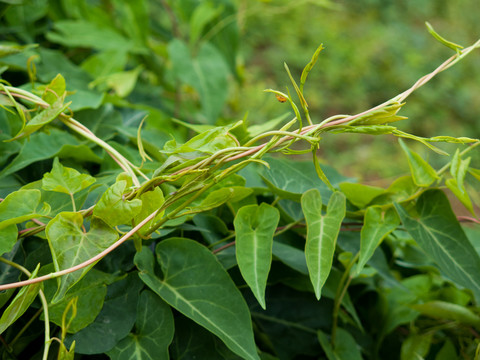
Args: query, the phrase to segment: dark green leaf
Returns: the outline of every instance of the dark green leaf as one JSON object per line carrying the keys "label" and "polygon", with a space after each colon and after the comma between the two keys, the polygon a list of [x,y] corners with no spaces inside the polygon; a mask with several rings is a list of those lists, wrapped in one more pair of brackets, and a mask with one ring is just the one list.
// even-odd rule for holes
{"label": "dark green leaf", "polygon": [[139,279],[136,272],[132,272],[126,277],[112,284],[107,287],[107,294],[101,311],[93,323],[75,334],[68,336],[65,342],[69,347],[74,340],[76,343],[76,352],[80,354],[98,354],[106,352],[110,350],[122,339],[128,336],[134,325],[137,318],[137,306],[140,292],[144,284]]}
{"label": "dark green leaf", "polygon": [[246,359],[258,359],[253,337],[252,327],[249,312],[243,298],[233,282],[211,252],[197,242],[185,239],[173,238],[161,242],[157,245],[156,254],[163,276],[157,277],[155,267],[155,258],[149,249],[145,248],[135,256],[135,262],[140,271],[140,277],[150,288],[158,294],[168,303],[186,316],[191,318],[219,337],[234,352]]}
{"label": "dark green leaf", "polygon": [[168,348],[173,338],[174,332],[174,322],[172,312],[169,306],[153,292],[146,290],[141,293],[137,307],[137,319],[135,323],[134,332],[130,334],[116,345],[108,354],[111,358],[121,360],[158,360],[169,359]]}
{"label": "dark green leaf", "polygon": [[468,240],[451,208],[448,200],[443,192],[439,190],[428,190],[419,197],[416,206],[417,216],[411,216],[401,205],[395,204],[398,213],[405,227],[409,233],[425,252],[429,256],[436,262],[441,270],[450,278],[465,287],[472,290],[476,298],[480,300],[480,258]]}

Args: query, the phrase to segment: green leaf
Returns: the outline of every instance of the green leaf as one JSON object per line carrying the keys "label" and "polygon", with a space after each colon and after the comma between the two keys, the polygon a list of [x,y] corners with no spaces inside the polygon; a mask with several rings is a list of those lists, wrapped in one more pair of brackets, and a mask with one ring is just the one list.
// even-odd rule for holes
{"label": "green leaf", "polygon": [[271,266],[272,256],[273,237],[280,218],[279,212],[276,208],[264,203],[260,205],[251,205],[242,207],[237,213],[234,220],[234,225],[236,236],[236,255],[239,268],[242,275],[245,280],[263,309],[265,309],[265,292],[268,275]]}
{"label": "green leaf", "polygon": [[322,200],[320,191],[313,189],[306,192],[301,199],[303,213],[304,213],[307,226],[307,238],[305,248],[305,254],[311,281],[313,285],[317,299],[320,299],[321,294],[321,290],[331,270],[336,245],[336,241],[339,233],[341,224],[346,212],[346,198],[342,193],[338,192],[333,193],[328,203],[326,215],[322,215]]}
{"label": "green leaf", "polygon": [[233,137],[227,133],[237,124],[220,127],[216,127],[203,132],[195,136],[184,144],[178,145],[176,144],[175,139],[166,143],[162,152],[168,154],[174,154],[194,152],[196,151],[207,154],[212,154],[223,149],[238,146]]}
{"label": "green leaf", "polygon": [[424,160],[416,153],[410,150],[400,138],[399,142],[407,157],[411,173],[412,173],[413,179],[416,185],[422,187],[427,187],[433,183],[434,181],[438,179],[438,176],[433,168]]}
{"label": "green leaf", "polygon": [[173,338],[174,332],[174,324],[173,315],[170,307],[153,292],[146,290],[141,293],[137,307],[137,319],[135,323],[134,332],[130,334],[116,345],[108,354],[111,358],[119,360],[158,360],[169,359],[168,348]]}
{"label": "green leaf", "polygon": [[432,341],[433,333],[421,334],[423,335],[417,334],[410,335],[407,339],[403,341],[401,349],[400,358],[402,360],[423,359],[428,354]]}
{"label": "green leaf", "polygon": [[223,57],[214,46],[206,42],[201,44],[195,57],[190,52],[187,45],[176,38],[168,44],[168,53],[173,66],[173,73],[183,82],[193,87],[199,95],[202,108],[202,123],[214,124],[224,105],[227,98],[227,91],[228,85],[227,78],[229,74],[229,69]]}
{"label": "green leaf", "polygon": [[[117,232],[107,225],[101,219],[94,217],[91,222],[89,231],[85,232],[83,226],[83,218],[81,214],[72,212],[62,212],[49,222],[46,228],[46,233],[56,272],[79,264],[93,257],[114,243],[118,237]],[[68,274],[57,279],[59,287],[52,301],[54,303],[58,302],[64,297],[66,292],[86,274],[94,265],[94,263],[79,271]]]}
{"label": "green leaf", "polygon": [[49,134],[42,132],[33,133],[28,140],[25,140],[21,149],[17,156],[10,161],[0,172],[0,178],[7,176],[16,172],[35,162],[51,158],[57,155],[67,157],[75,158],[83,162],[83,154],[76,151],[75,152],[64,156],[59,154],[65,149],[70,148],[73,145],[78,145],[78,140],[67,132],[52,128],[49,130]]}
{"label": "green leaf", "polygon": [[[134,224],[137,224],[144,220],[146,217],[161,207],[165,201],[164,196],[162,191],[158,186],[154,190],[145,192],[141,194],[140,198],[142,206],[139,212],[134,218]],[[148,232],[155,222],[162,218],[164,214],[163,210],[156,215],[154,219],[145,224],[139,231],[142,235]]]}
{"label": "green leaf", "polygon": [[103,220],[111,226],[114,226],[122,224],[128,224],[133,218],[139,214],[142,208],[142,201],[139,199],[128,200],[124,199],[124,194],[128,183],[124,180],[119,180],[107,189],[98,202],[95,207],[93,214]]}
{"label": "green leaf", "polygon": [[53,164],[52,171],[44,174],[42,181],[42,189],[49,191],[59,192],[72,195],[88,187],[96,181],[93,177],[87,174],[81,174],[76,170],[71,168],[65,167],[59,162],[58,157],[56,157]]}
{"label": "green leaf", "polygon": [[305,83],[308,76],[308,75],[316,63],[318,59],[320,52],[324,49],[323,44],[319,44],[321,45],[317,48],[310,61],[305,67],[302,72],[301,76],[300,85],[300,92],[303,93],[303,88]]}
{"label": "green leaf", "polygon": [[71,102],[64,104],[63,98],[59,98],[54,104],[47,108],[41,111],[33,118],[27,123],[25,127],[21,129],[17,135],[8,141],[12,141],[20,139],[32,134],[42,127],[49,123],[55,119],[64,111],[68,108]]}
{"label": "green leaf", "polygon": [[435,261],[443,273],[458,284],[472,290],[478,302],[480,298],[480,257],[467,238],[450,206],[445,194],[440,190],[428,190],[419,197],[416,206],[417,216],[410,215],[402,206],[395,204],[398,213],[407,231],[425,252],[429,256]]}
{"label": "green leaf", "polygon": [[11,224],[9,225],[1,228],[0,233],[0,255],[10,252],[13,248],[17,240],[18,234],[18,229],[16,225],[15,224]]}
{"label": "green leaf", "polygon": [[424,315],[437,319],[458,321],[458,322],[476,327],[476,328],[480,329],[480,316],[468,308],[464,306],[459,305],[443,301],[435,300],[436,301],[431,301],[421,304],[415,304],[410,306],[417,311]]}
{"label": "green leaf", "polygon": [[1,43],[0,46],[0,58],[20,53],[29,50],[38,46],[37,44],[20,45],[11,43]]}
{"label": "green leaf", "polygon": [[356,125],[354,126],[363,125],[377,125],[390,123],[406,119],[406,117],[396,115],[397,113],[405,103],[393,102],[388,105],[380,109],[374,110],[367,113],[349,122],[347,125]]}
{"label": "green leaf", "polygon": [[425,24],[430,34],[437,40],[444,45],[456,51],[457,52],[459,52],[459,50],[463,49],[463,46],[457,44],[447,40],[438,34],[433,28],[429,22],[425,22]]}
{"label": "green leaf", "polygon": [[[0,335],[11,325],[28,309],[42,287],[42,283],[36,283],[34,284],[22,287],[18,293],[9,305],[4,311],[0,320]],[[39,263],[36,268],[28,279],[32,279],[36,277],[39,269],[41,268]]]}
{"label": "green leaf", "polygon": [[195,44],[200,37],[206,25],[217,17],[221,14],[223,10],[223,6],[213,5],[211,1],[207,1],[199,4],[195,9],[191,17],[190,22],[190,44]]}
{"label": "green leaf", "polygon": [[[41,197],[41,192],[38,190],[19,190],[9,194],[0,204],[0,231],[8,227],[13,224],[17,224],[34,218],[46,216],[50,211],[50,206],[44,202],[42,208],[39,208]],[[8,231],[12,231],[11,227]]]}
{"label": "green leaf", "polygon": [[[320,180],[312,163],[308,161],[293,161],[285,159],[267,158],[270,168],[265,170],[262,178],[268,186],[274,193],[291,200],[300,201],[302,194],[311,189],[318,189],[325,200],[329,198],[332,193],[327,186]],[[333,168],[322,164],[322,169],[324,173],[334,187],[348,179],[340,174]]]}
{"label": "green leaf", "polygon": [[[107,284],[111,283],[113,276],[92,268],[79,282],[74,285],[63,299],[59,303],[49,305],[49,320],[59,326],[62,326],[62,320],[63,314],[68,304],[74,297],[78,297],[77,304],[77,311],[75,316],[69,325],[68,332],[75,333],[92,323],[100,312],[102,308],[107,291]],[[49,292],[46,284],[45,295],[48,297],[54,295],[55,290],[54,286],[50,286],[51,290]]]}
{"label": "green leaf", "polygon": [[461,159],[459,149],[457,149],[455,154],[451,162],[450,172],[453,178],[449,179],[445,182],[447,186],[452,192],[475,217],[475,214],[472,203],[464,185],[464,180],[468,170],[471,159],[472,158],[468,158],[464,160]]}
{"label": "green leaf", "polygon": [[380,195],[385,194],[386,190],[382,188],[373,186],[354,183],[348,183],[346,182],[339,185],[340,189],[351,203],[360,209],[364,208],[375,198]]}
{"label": "green leaf", "polygon": [[64,78],[61,74],[57,74],[57,75],[46,87],[43,94],[42,99],[46,101],[48,104],[52,105],[58,102],[59,99],[64,99],[66,91],[66,83]]}
{"label": "green leaf", "polygon": [[351,334],[347,331],[341,328],[337,328],[337,332],[335,340],[335,346],[334,351],[339,360],[363,360],[361,353],[360,348]]}
{"label": "green leaf", "polygon": [[140,280],[136,272],[131,272],[124,278],[111,284],[107,288],[107,294],[102,308],[95,321],[85,328],[74,334],[66,337],[65,344],[69,346],[75,341],[76,352],[80,354],[99,354],[104,353],[110,350],[122,339],[128,336],[132,329],[137,319],[137,306],[140,292],[144,285]]}
{"label": "green leaf", "polygon": [[53,26],[56,31],[47,33],[47,39],[55,43],[58,43],[68,47],[85,47],[103,51],[108,50],[115,50],[119,49],[136,53],[145,52],[142,48],[137,47],[131,40],[124,37],[115,30],[107,26],[101,26],[94,23],[82,20],[63,20],[54,22]]}
{"label": "green leaf", "polygon": [[207,330],[188,318],[180,315],[175,317],[175,334],[174,341],[170,349],[172,359],[211,360],[237,360],[241,358],[230,351],[220,339]]}
{"label": "green leaf", "polygon": [[249,310],[241,294],[229,276],[216,259],[214,255],[203,246],[192,240],[174,238],[161,241],[156,248],[156,257],[161,269],[162,279],[157,274],[155,258],[149,249],[144,247],[142,251],[136,254],[134,261],[140,271],[139,277],[165,301],[181,313],[195,321],[219,337],[232,351],[246,359],[259,359],[255,347]]}
{"label": "green leaf", "polygon": [[394,209],[390,207],[387,211],[382,211],[382,208],[377,206],[373,206],[366,209],[364,220],[364,224],[361,231],[361,242],[358,263],[355,272],[356,276],[358,276],[381,242],[387,235],[397,228],[400,222],[398,217]]}
{"label": "green leaf", "polygon": [[272,254],[281,261],[288,266],[303,274],[308,275],[308,268],[306,262],[305,255],[304,251],[290,245],[282,243],[278,241],[273,241]]}
{"label": "green leaf", "polygon": [[96,78],[92,83],[91,81],[91,86],[99,87],[99,90],[107,90],[103,87],[114,90],[115,94],[122,98],[128,96],[133,90],[136,84],[141,71],[143,70],[143,66],[139,64],[135,69],[113,73],[111,74]]}

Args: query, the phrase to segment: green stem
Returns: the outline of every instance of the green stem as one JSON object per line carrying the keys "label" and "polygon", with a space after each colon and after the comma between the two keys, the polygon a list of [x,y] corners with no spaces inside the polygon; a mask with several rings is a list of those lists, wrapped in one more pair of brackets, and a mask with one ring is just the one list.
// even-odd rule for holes
{"label": "green stem", "polygon": [[341,304],[345,295],[349,285],[353,277],[350,276],[351,269],[359,257],[359,253],[357,253],[351,260],[347,266],[338,286],[334,302],[333,316],[333,320],[331,336],[331,342],[333,347],[335,345],[336,333],[338,325],[338,316]]}
{"label": "green stem", "polygon": [[[51,342],[50,335],[50,329],[48,307],[48,303],[42,289],[40,289],[38,294],[41,301],[45,319],[44,318],[45,328],[45,345],[42,360],[48,360],[48,355]],[[16,263],[6,259],[0,256],[0,261],[15,268],[19,270],[29,277],[32,275],[27,269],[20,265]],[[33,320],[31,319],[26,325],[30,325]]]}

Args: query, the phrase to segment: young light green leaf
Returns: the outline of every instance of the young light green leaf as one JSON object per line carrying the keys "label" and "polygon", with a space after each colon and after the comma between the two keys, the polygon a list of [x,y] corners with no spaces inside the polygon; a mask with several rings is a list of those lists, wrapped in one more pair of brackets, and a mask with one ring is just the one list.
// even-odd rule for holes
{"label": "young light green leaf", "polygon": [[320,299],[321,294],[321,290],[331,270],[336,245],[336,241],[339,233],[341,224],[346,212],[346,197],[340,192],[334,192],[328,203],[326,215],[322,215],[322,199],[320,193],[317,189],[312,189],[303,194],[301,199],[302,209],[305,216],[307,227],[307,238],[305,248],[305,254],[311,281],[313,285],[317,299]]}
{"label": "young light green leaf", "polygon": [[340,133],[355,133],[373,135],[379,135],[392,134],[397,128],[393,126],[383,125],[369,125],[361,126],[339,125],[337,126],[333,126],[326,129],[326,131],[337,134]]}
{"label": "young light green leaf", "polygon": [[329,189],[334,193],[335,189],[330,182],[320,165],[316,152],[318,149],[318,145],[314,145],[313,147],[312,145],[312,157],[314,165],[317,175],[322,181],[325,185],[327,185]]}
{"label": "young light green leaf", "polygon": [[126,180],[119,180],[107,189],[95,207],[93,214],[103,220],[111,226],[116,226],[122,224],[128,224],[133,218],[139,214],[142,208],[142,201],[139,199],[128,200],[124,199],[124,195],[127,184]]}
{"label": "young light green leaf", "polygon": [[[138,224],[143,220],[149,215],[161,207],[165,201],[164,196],[162,191],[158,186],[154,190],[142,193],[140,197],[141,202],[142,206],[139,212],[134,218],[134,224]],[[164,211],[161,211],[150,221],[142,227],[139,231],[139,233],[144,234],[148,232],[155,222],[162,218],[164,214]]]}
{"label": "young light green leaf", "polygon": [[0,231],[0,256],[11,251],[13,248],[17,240],[18,234],[18,229],[16,225],[15,224],[11,224],[9,225],[1,228]]}
{"label": "young light green leaf", "polygon": [[473,326],[480,329],[480,316],[473,311],[466,307],[452,303],[447,302],[438,300],[434,300],[421,304],[415,304],[410,306],[415,310],[418,311],[422,314],[433,318],[445,320],[450,320],[457,321],[461,323]]}
{"label": "young light green leaf", "polygon": [[347,125],[356,125],[354,126],[363,125],[381,125],[390,123],[406,119],[406,117],[396,115],[401,108],[405,103],[393,102],[388,105],[380,109],[371,111],[347,123]]}
{"label": "young light green leaf", "polygon": [[427,28],[430,34],[441,43],[446,46],[452,49],[458,53],[462,48],[463,50],[463,46],[457,44],[447,40],[441,36],[434,30],[432,26],[429,22],[425,22]]}
{"label": "young light green leaf", "polygon": [[401,205],[395,204],[396,209],[407,231],[424,251],[435,261],[444,274],[460,285],[472,290],[477,300],[480,299],[480,257],[467,238],[450,206],[449,202],[445,194],[440,190],[426,190],[419,198],[416,205],[417,217],[411,216]]}
{"label": "young light green leaf", "polygon": [[65,97],[66,87],[65,79],[61,74],[57,74],[57,75],[45,88],[44,93],[41,98],[46,101],[48,104],[52,105],[56,103],[59,99],[63,99]]}
{"label": "young light green leaf", "polygon": [[106,353],[113,359],[122,360],[169,360],[168,348],[173,339],[174,331],[174,321],[172,312],[169,306],[157,295],[151,291],[146,290],[141,293],[137,307],[137,317],[135,325],[135,331],[115,345],[115,347]]}
{"label": "young light green leaf", "polygon": [[41,111],[26,124],[25,127],[20,130],[13,138],[7,141],[12,141],[20,139],[29,135],[33,133],[42,127],[49,123],[55,119],[63,112],[67,109],[71,102],[64,104],[63,98],[59,98],[54,104],[47,108]]}
{"label": "young light green leaf", "polygon": [[[34,284],[22,287],[18,293],[9,305],[4,311],[0,320],[0,335],[11,325],[28,309],[42,287],[42,283],[36,283]],[[40,268],[40,264],[38,264],[35,270],[31,274],[30,279],[35,278]]]}
{"label": "young light green leaf", "polygon": [[480,181],[480,169],[469,168],[468,171],[468,172],[478,180]]}
{"label": "young light green leaf", "polygon": [[22,190],[24,189],[10,193],[0,204],[0,231],[11,225],[20,223],[34,218],[46,216],[51,211],[50,207],[47,203],[43,203],[43,207],[39,208],[41,199],[41,192],[38,190]]}
{"label": "young light green leaf", "polygon": [[373,186],[354,183],[348,183],[346,182],[339,185],[340,189],[345,195],[348,200],[354,205],[360,209],[364,208],[375,198],[380,195],[385,194],[386,190],[382,188]]}
{"label": "young light green leaf", "polygon": [[384,212],[380,206],[370,206],[365,213],[364,224],[361,231],[361,241],[359,258],[355,272],[356,277],[360,273],[365,265],[372,256],[376,248],[380,245],[381,241],[399,225],[399,219],[394,209],[390,208]]}
{"label": "young light green leaf", "polygon": [[212,154],[222,149],[237,146],[237,142],[228,133],[236,124],[232,125],[213,128],[195,136],[184,144],[177,145],[175,139],[166,143],[162,152],[168,154],[172,154],[185,153],[197,151],[203,153]]}
{"label": "young light green leaf", "polygon": [[260,205],[250,205],[242,207],[235,216],[234,225],[236,236],[236,257],[241,274],[250,288],[263,309],[266,309],[265,302],[265,292],[268,275],[271,266],[272,256],[273,237],[280,218],[279,212],[276,208],[264,203]]}
{"label": "young light green leaf", "polygon": [[[234,352],[245,359],[259,360],[255,346],[249,310],[241,294],[229,276],[211,252],[195,241],[177,238],[171,238],[160,242],[156,248],[156,256],[146,247],[136,254],[134,261],[140,271],[139,276],[148,286],[174,308],[216,335]],[[162,277],[158,276],[160,269],[154,269],[160,265]]]}
{"label": "young light green leaf", "polygon": [[316,63],[318,59],[320,52],[324,49],[323,44],[319,44],[321,45],[317,48],[310,61],[304,68],[301,75],[300,86],[300,90],[303,94],[303,88],[306,81],[308,75]]}
{"label": "young light green leaf", "polygon": [[[430,142],[437,142],[441,141],[448,142],[460,142],[461,144],[461,141],[448,141],[447,139],[441,140],[438,139],[438,137],[434,138],[427,138],[421,137],[404,132],[397,129],[397,130],[392,131],[392,134],[398,137],[403,138],[411,139],[419,142],[426,146],[438,154],[448,156],[449,154],[441,149],[431,144]],[[457,140],[459,139],[451,138]]]}
{"label": "young light green leaf", "polygon": [[464,185],[464,180],[468,170],[471,159],[470,157],[464,160],[461,159],[459,150],[458,148],[451,162],[450,171],[453,178],[449,179],[445,182],[447,186],[452,192],[475,217],[475,214],[472,203]]}
{"label": "young light green leaf", "polygon": [[[45,230],[53,260],[54,266],[56,271],[63,270],[79,264],[91,258],[107,248],[117,240],[118,233],[98,218],[93,217],[88,232],[84,232],[83,225],[83,218],[81,214],[73,212],[62,212],[49,222]],[[95,265],[92,264],[82,270],[68,274],[57,279],[59,287],[51,303],[57,303],[64,297],[65,293],[87,273]]]}
{"label": "young light green leaf", "polygon": [[411,151],[401,139],[398,140],[407,157],[411,173],[414,181],[417,186],[423,187],[427,187],[433,183],[434,181],[438,179],[438,176],[433,168],[415,152]]}
{"label": "young light green leaf", "polygon": [[56,157],[53,164],[52,171],[44,174],[42,181],[42,190],[59,192],[72,195],[88,187],[96,181],[95,178],[87,174],[82,174],[76,170],[71,168],[65,167],[59,162],[58,157]]}

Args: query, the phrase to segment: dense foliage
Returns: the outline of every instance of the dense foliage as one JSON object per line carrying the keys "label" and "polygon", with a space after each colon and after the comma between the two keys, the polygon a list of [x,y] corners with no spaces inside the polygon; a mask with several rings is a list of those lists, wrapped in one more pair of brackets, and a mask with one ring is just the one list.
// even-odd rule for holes
{"label": "dense foliage", "polygon": [[[244,91],[248,68],[241,67],[241,41],[246,17],[255,19],[259,7],[281,12],[291,8],[259,3],[249,9],[247,1],[213,0],[139,1],[11,1],[0,1],[3,35],[0,45],[0,226],[0,353],[3,359],[239,359],[478,359],[480,351],[480,227],[478,217],[480,171],[475,161],[480,142],[471,137],[414,135],[401,128],[406,98],[449,67],[462,68],[466,56],[480,46],[480,40],[465,48],[443,38],[428,23],[426,29],[449,53],[447,59],[400,94],[380,99],[373,108],[366,97],[357,99],[367,107],[353,115],[330,115],[342,104],[331,101],[324,120],[313,112],[320,101],[304,92],[318,68],[314,66],[323,55],[323,44],[306,55],[305,68],[282,66],[290,85],[286,90],[267,89],[264,96],[280,110],[270,120],[233,119],[244,99],[234,99]],[[365,135],[393,139],[406,158],[410,172],[382,187],[363,184],[319,160],[317,155],[325,140],[343,136],[357,138]],[[432,165],[414,149],[416,142],[442,157]],[[336,74],[330,74],[328,91],[339,91]],[[324,1],[321,10],[329,12],[330,2]],[[250,50],[260,45],[251,38]]]}

